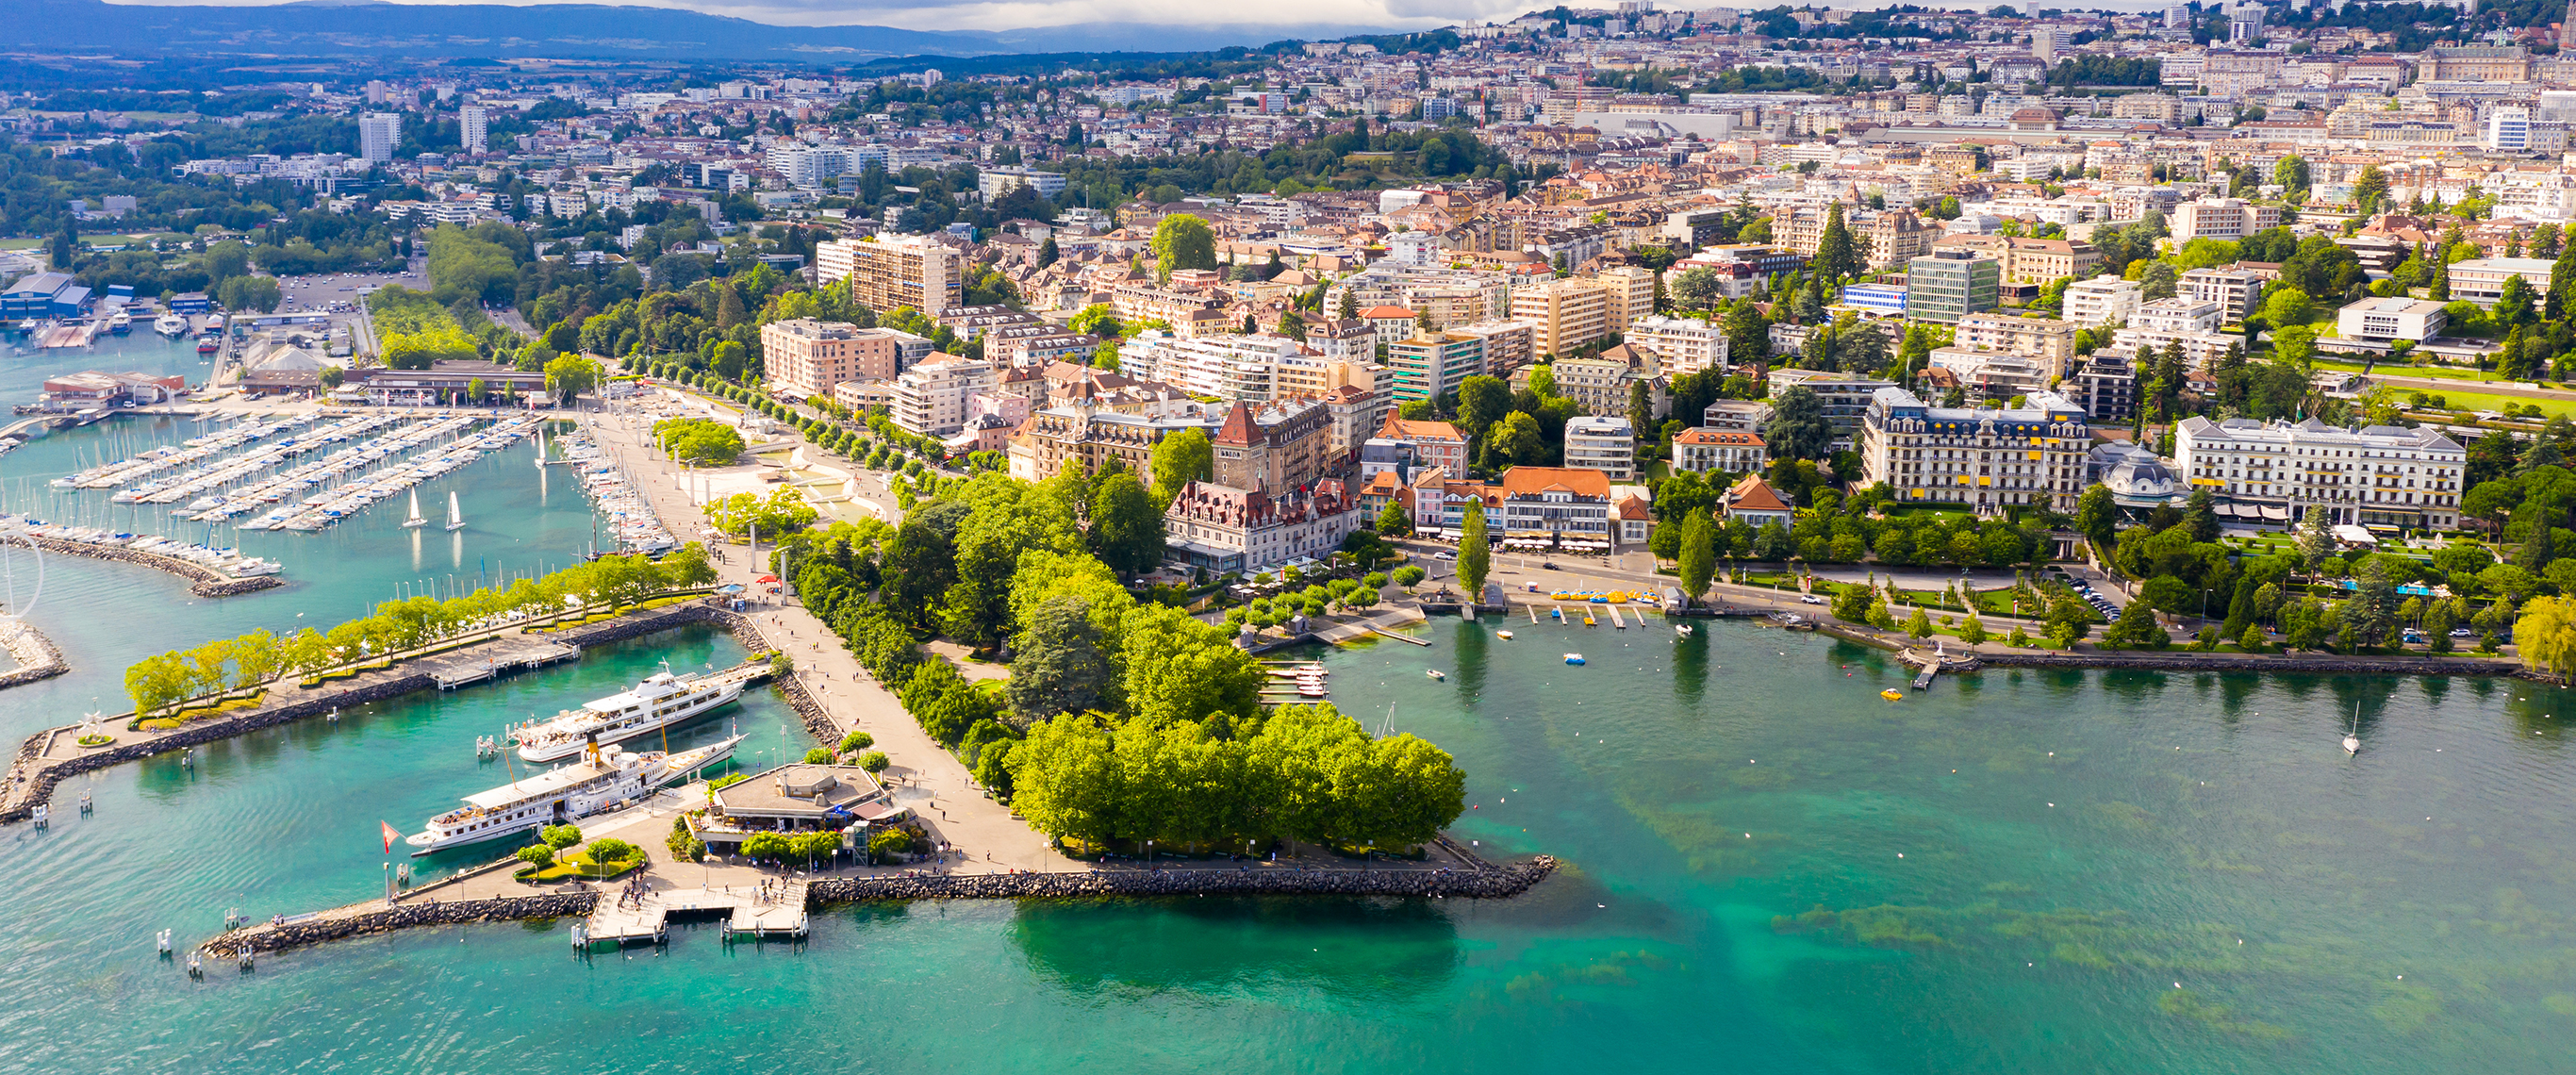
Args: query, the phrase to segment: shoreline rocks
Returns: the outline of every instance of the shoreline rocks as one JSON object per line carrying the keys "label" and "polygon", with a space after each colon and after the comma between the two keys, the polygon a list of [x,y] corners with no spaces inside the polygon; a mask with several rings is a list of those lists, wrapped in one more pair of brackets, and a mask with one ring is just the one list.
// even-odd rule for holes
{"label": "shoreline rocks", "polygon": [[[1549,876],[1560,863],[1544,854],[1524,863],[1496,865],[1479,861],[1470,868],[1441,871],[1396,868],[1296,870],[1262,866],[1241,870],[1194,868],[1066,873],[837,877],[814,880],[806,887],[809,908],[862,901],[969,899],[1062,899],[1205,896],[1296,896],[1503,899],[1518,896]],[[599,892],[587,891],[443,902],[400,903],[393,907],[233,929],[201,943],[198,949],[211,957],[230,958],[246,946],[255,952],[272,952],[410,928],[589,915]]]}
{"label": "shoreline rocks", "polygon": [[41,680],[66,673],[70,667],[57,647],[32,625],[18,621],[0,622],[0,633],[7,635],[5,644],[19,666],[0,676],[0,689]]}
{"label": "shoreline rocks", "polygon": [[201,597],[224,597],[245,594],[282,586],[284,581],[275,576],[233,577],[187,560],[147,553],[119,546],[105,546],[56,538],[30,536],[40,549],[70,555],[125,563],[158,570],[192,580],[191,592]]}

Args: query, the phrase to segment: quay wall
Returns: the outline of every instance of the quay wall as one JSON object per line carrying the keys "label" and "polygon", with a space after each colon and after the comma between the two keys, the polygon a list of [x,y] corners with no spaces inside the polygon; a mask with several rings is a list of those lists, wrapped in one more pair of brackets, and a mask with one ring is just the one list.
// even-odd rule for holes
{"label": "quay wall", "polygon": [[[37,732],[20,745],[10,769],[16,774],[12,786],[0,788],[0,823],[27,820],[36,804],[46,802],[61,778],[240,735],[343,708],[387,699],[437,686],[434,677],[424,671],[357,687],[315,691],[291,703],[246,710],[187,725],[144,741],[103,748],[48,762],[38,762],[56,735],[73,733],[77,725]],[[722,623],[749,647],[760,648],[758,634],[745,617],[705,603],[693,602],[556,632],[551,637],[578,647],[637,637],[700,622]],[[798,707],[810,726],[822,711],[808,700]],[[107,723],[120,726],[134,717],[129,712]],[[800,688],[791,691],[791,699],[803,696]],[[272,693],[290,688],[271,684]]]}
{"label": "quay wall", "polygon": [[[1417,869],[1226,870],[1194,868],[1043,873],[826,878],[808,883],[808,907],[865,900],[1003,899],[1063,899],[1213,895],[1504,899],[1522,894],[1554,871],[1558,860],[1542,855],[1529,862],[1498,866],[1479,862],[1474,868],[1440,872]],[[325,915],[279,925],[261,923],[232,930],[205,941],[199,949],[215,957],[229,957],[246,947],[256,952],[270,952],[408,928],[587,915],[598,897],[594,890],[446,902],[400,903],[392,907]]]}
{"label": "quay wall", "polygon": [[[1988,667],[2022,668],[2113,669],[2250,674],[2291,673],[2383,675],[2491,676],[2555,683],[2557,678],[2510,660],[2438,656],[2343,656],[2326,653],[2263,655],[2229,655],[2170,650],[2098,650],[2073,654],[2047,651],[1967,652],[1949,654],[1942,671],[1967,674]],[[1829,619],[1817,619],[1812,626],[1826,634],[1897,653],[1913,666],[1925,661],[1908,647]]]}
{"label": "quay wall", "polygon": [[192,580],[191,592],[202,597],[234,596],[282,586],[283,582],[275,575],[235,578],[184,559],[148,553],[128,548],[104,546],[55,538],[30,536],[39,548],[50,552],[120,562],[151,568]]}

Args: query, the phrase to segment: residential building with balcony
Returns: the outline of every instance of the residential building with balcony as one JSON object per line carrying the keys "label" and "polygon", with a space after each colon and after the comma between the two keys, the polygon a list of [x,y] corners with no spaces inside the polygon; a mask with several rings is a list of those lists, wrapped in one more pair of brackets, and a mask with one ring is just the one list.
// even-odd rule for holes
{"label": "residential building with balcony", "polygon": [[2090,442],[2083,409],[2056,392],[2032,392],[2021,409],[1933,408],[1905,389],[1891,387],[1876,393],[1866,416],[1861,450],[1866,484],[1886,483],[1898,502],[1963,503],[1980,515],[1998,514],[2008,507],[2034,506],[2070,513],[2085,483],[2085,461]]}
{"label": "residential building with balcony", "polygon": [[1570,418],[1564,428],[1564,464],[1568,467],[1601,471],[1614,482],[1628,482],[1634,480],[1636,472],[1636,434],[1627,418],[1595,415]]}
{"label": "residential building with balcony", "polygon": [[1757,473],[1767,468],[1769,461],[1767,446],[1758,433],[1726,430],[1708,427],[1696,427],[1677,434],[1673,441],[1672,470],[1677,473]]}
{"label": "residential building with balcony", "polygon": [[2234,518],[2284,527],[2295,525],[2312,505],[2324,507],[2332,523],[2448,530],[2458,526],[2466,450],[2436,430],[2373,426],[2356,429],[2329,425],[2312,418],[2299,423],[2230,419],[2221,423],[2197,416],[2183,420],[2175,429],[2175,468],[2194,486],[2215,489]]}
{"label": "residential building with balcony", "polygon": [[901,429],[918,436],[946,436],[964,428],[969,397],[995,388],[996,374],[991,364],[980,360],[940,357],[914,366],[897,377],[892,395],[891,420]]}
{"label": "residential building with balcony", "polygon": [[774,392],[797,398],[830,398],[836,386],[847,381],[893,379],[899,371],[899,340],[907,334],[888,328],[860,328],[853,324],[798,318],[761,325],[762,360]]}

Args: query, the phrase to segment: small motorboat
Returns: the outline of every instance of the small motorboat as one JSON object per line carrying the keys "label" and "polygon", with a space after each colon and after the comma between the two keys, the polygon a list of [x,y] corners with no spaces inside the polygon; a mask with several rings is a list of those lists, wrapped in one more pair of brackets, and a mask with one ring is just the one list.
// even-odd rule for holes
{"label": "small motorboat", "polygon": [[1426,670],[1427,677],[1434,680],[1445,680],[1445,674],[1439,670],[1433,669],[1431,670]]}
{"label": "small motorboat", "polygon": [[1887,688],[1879,692],[1880,696],[1885,699],[1890,701],[1903,700],[1904,694],[1900,691],[1893,688]]}
{"label": "small motorboat", "polygon": [[1497,637],[1503,640],[1510,640],[1515,637],[1513,632],[1509,630],[1498,630]]}
{"label": "small motorboat", "polygon": [[1689,637],[1694,634],[1694,629],[1692,625],[1687,623],[1680,623],[1675,625],[1676,634],[1681,637]]}
{"label": "small motorboat", "polygon": [[1564,618],[1562,609],[1558,609],[1552,608],[1549,614],[1552,619],[1562,622]]}
{"label": "small motorboat", "polygon": [[1597,626],[1597,619],[1588,611],[1586,611],[1583,618],[1583,622],[1585,626],[1590,627]]}
{"label": "small motorboat", "polygon": [[1566,653],[1564,656],[1564,663],[1576,666],[1581,666],[1586,663],[1585,658],[1580,653]]}

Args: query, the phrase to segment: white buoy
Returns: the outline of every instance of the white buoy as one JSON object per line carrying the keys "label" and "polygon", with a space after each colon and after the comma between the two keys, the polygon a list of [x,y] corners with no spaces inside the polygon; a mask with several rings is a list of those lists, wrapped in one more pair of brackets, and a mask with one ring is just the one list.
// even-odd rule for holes
{"label": "white buoy", "polygon": [[166,928],[157,932],[156,941],[158,953],[164,957],[172,955],[172,931]]}

